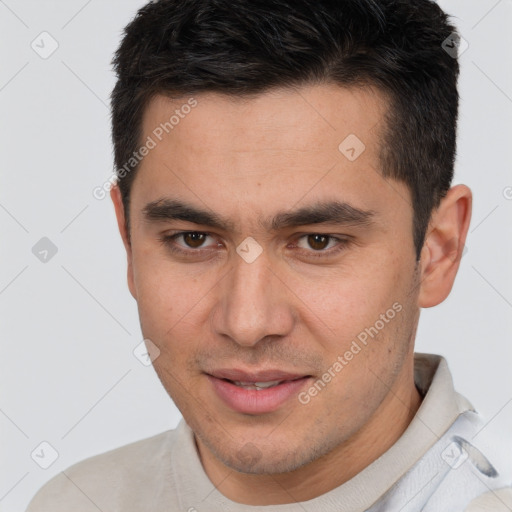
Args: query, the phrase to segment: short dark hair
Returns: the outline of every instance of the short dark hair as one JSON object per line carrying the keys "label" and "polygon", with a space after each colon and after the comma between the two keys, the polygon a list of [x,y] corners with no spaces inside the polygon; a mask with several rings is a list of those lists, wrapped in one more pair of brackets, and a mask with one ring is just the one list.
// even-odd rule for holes
{"label": "short dark hair", "polygon": [[418,260],[432,212],[446,193],[452,181],[456,147],[456,129],[459,98],[457,88],[459,65],[456,57],[441,46],[446,39],[458,37],[447,16],[435,2],[430,0],[158,0],[143,6],[125,29],[123,39],[112,61],[118,80],[112,93],[112,133],[116,168],[129,231],[129,198],[137,164],[119,180],[119,169],[123,168],[141,144],[143,112],[150,100],[157,94],[175,97],[202,92],[218,92],[226,95],[249,96],[280,87],[293,87],[310,84],[333,83],[343,86],[374,86],[388,98],[388,109],[381,147],[380,159],[382,175],[404,182],[411,191],[414,214],[413,236]]}

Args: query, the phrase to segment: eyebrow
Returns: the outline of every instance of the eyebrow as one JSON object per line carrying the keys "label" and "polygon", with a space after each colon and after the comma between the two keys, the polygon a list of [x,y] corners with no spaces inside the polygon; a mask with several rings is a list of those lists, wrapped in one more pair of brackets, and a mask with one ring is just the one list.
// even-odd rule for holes
{"label": "eyebrow", "polygon": [[[367,227],[373,224],[373,219],[377,213],[371,210],[362,210],[354,207],[347,203],[336,200],[313,203],[293,211],[286,211],[278,212],[271,220],[259,221],[261,225],[270,231],[277,231],[284,228],[313,224],[332,224],[344,226],[360,226]],[[167,198],[162,198],[147,204],[142,210],[144,218],[147,222],[156,221],[163,221],[180,220],[225,231],[236,231],[234,223],[213,212],[198,208],[191,204],[179,200]]]}

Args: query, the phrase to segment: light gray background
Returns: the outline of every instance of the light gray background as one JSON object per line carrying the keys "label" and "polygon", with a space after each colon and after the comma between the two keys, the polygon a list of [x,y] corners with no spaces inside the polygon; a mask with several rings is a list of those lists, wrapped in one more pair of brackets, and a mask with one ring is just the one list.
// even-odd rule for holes
{"label": "light gray background", "polygon": [[[121,30],[145,2],[141,0],[0,0],[1,65],[0,70],[1,167],[0,210],[1,234],[0,297],[2,336],[0,415],[1,445],[0,511],[22,511],[36,490],[51,477],[78,460],[174,427],[181,417],[150,367],[143,366],[131,352],[142,340],[136,305],[126,286],[126,261],[109,196],[100,202],[91,195],[94,187],[103,183],[113,171],[108,104],[114,81],[109,62],[120,40]],[[509,336],[512,329],[512,180],[510,147],[512,143],[512,0],[445,0],[440,3],[450,13],[470,47],[461,57],[461,108],[456,183],[467,183],[475,193],[474,212],[465,254],[453,292],[445,304],[422,312],[416,350],[442,354],[448,358],[456,386],[490,421],[487,429],[512,431],[512,349]],[[48,469],[42,469],[30,456],[43,440],[51,444],[60,455]],[[31,248],[43,237],[48,237],[59,250],[46,264],[35,257]],[[33,40],[48,51],[51,41],[37,36],[46,30],[60,47],[45,60],[30,47]],[[39,463],[51,452],[39,447]]]}

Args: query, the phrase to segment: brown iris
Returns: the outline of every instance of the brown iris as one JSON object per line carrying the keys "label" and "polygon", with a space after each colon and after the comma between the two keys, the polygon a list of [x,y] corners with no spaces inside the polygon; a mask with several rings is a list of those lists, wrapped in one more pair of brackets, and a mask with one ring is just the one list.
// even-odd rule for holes
{"label": "brown iris", "polygon": [[326,249],[325,248],[328,244],[329,237],[325,235],[317,234],[313,234],[315,235],[308,235],[308,242],[311,247],[316,250]]}
{"label": "brown iris", "polygon": [[197,248],[201,246],[204,241],[204,239],[207,235],[203,233],[198,233],[192,232],[190,233],[186,233],[182,235],[184,240],[186,244],[193,248]]}

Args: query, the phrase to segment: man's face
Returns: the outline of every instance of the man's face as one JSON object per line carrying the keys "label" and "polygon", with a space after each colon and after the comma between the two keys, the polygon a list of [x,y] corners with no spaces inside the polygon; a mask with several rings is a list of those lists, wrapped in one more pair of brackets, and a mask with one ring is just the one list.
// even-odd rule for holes
{"label": "man's face", "polygon": [[[195,433],[200,444],[224,464],[244,472],[271,473],[291,471],[325,454],[352,437],[374,418],[404,382],[406,372],[412,373],[412,343],[418,316],[411,196],[405,184],[381,178],[379,156],[386,102],[376,91],[347,89],[329,84],[296,90],[277,90],[250,98],[230,98],[216,94],[195,94],[197,105],[187,108],[188,97],[178,101],[156,96],[144,113],[142,143],[150,136],[156,144],[142,161],[131,192],[130,217],[129,286],[137,301],[143,335],[159,348],[160,354],[153,363],[159,378]],[[171,200],[211,215],[192,219],[184,208],[170,208]],[[167,135],[160,126],[174,117],[171,128]],[[322,209],[322,205],[336,202],[339,208]]]}

